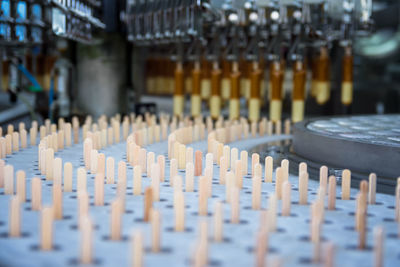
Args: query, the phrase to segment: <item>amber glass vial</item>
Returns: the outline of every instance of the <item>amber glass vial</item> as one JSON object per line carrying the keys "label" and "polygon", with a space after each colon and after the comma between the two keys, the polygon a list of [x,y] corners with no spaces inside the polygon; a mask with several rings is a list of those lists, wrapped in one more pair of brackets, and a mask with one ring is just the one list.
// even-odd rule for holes
{"label": "amber glass vial", "polygon": [[240,78],[241,74],[239,71],[239,66],[238,62],[233,62],[232,65],[232,71],[230,75],[230,86],[231,90],[230,91],[229,112],[229,116],[230,120],[236,120],[239,118],[240,112]]}
{"label": "amber glass vial", "polygon": [[316,74],[316,78],[315,91],[317,103],[321,105],[326,103],[329,100],[330,96],[330,60],[328,52],[328,49],[325,47],[321,47],[320,52],[320,54],[316,61],[316,68],[315,66]]}
{"label": "amber glass vial", "polygon": [[174,76],[175,86],[173,102],[173,111],[174,115],[178,116],[182,116],[183,115],[184,103],[184,74],[183,67],[181,62],[177,62]]}
{"label": "amber glass vial", "polygon": [[201,62],[201,96],[203,100],[208,100],[210,96],[211,92],[211,63],[208,61],[204,59]]}
{"label": "amber glass vial", "polygon": [[297,61],[294,63],[293,70],[293,81],[292,104],[292,121],[295,122],[302,121],[304,118],[304,110],[305,106],[304,105],[305,95],[306,73],[305,66],[304,68],[304,63],[301,61]]}
{"label": "amber glass vial", "polygon": [[260,87],[261,83],[262,71],[259,67],[258,61],[253,63],[253,68],[250,74],[250,94],[248,110],[249,114],[249,120],[252,122],[256,122],[259,120],[260,114]]}
{"label": "amber glass vial", "polygon": [[275,61],[271,63],[270,68],[270,89],[271,93],[270,98],[270,119],[275,122],[276,121],[280,121],[281,119],[282,107],[282,92],[284,73],[282,64],[278,61]]}
{"label": "amber glass vial", "polygon": [[230,96],[230,85],[231,87],[230,78],[231,64],[229,61],[225,60],[223,60],[222,63],[222,72],[221,91],[221,96],[223,101],[229,100]]}
{"label": "amber glass vial", "polygon": [[342,104],[346,105],[350,105],[352,103],[353,97],[353,57],[351,47],[346,47],[345,50],[345,54],[343,58],[342,67],[342,79],[341,96],[341,100]]}
{"label": "amber glass vial", "polygon": [[220,115],[221,103],[221,80],[222,72],[217,62],[213,62],[213,68],[211,72],[211,91],[210,104],[209,102],[210,108],[210,114],[213,119],[217,119]]}
{"label": "amber glass vial", "polygon": [[200,62],[195,62],[194,65],[192,72],[192,84],[191,105],[191,114],[193,117],[197,117],[201,115],[201,71]]}

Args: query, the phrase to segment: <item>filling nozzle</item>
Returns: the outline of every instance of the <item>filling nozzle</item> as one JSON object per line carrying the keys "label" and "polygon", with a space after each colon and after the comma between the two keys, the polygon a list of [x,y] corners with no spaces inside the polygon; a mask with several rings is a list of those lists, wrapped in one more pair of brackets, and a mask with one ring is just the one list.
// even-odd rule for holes
{"label": "filling nozzle", "polygon": [[345,51],[342,63],[342,77],[341,96],[341,100],[342,104],[347,106],[351,104],[353,99],[353,57],[352,50],[351,46],[346,46],[348,47],[344,47]]}
{"label": "filling nozzle", "polygon": [[211,73],[210,62],[204,59],[202,60],[201,69],[201,97],[204,101],[205,100],[209,99],[211,90]]}
{"label": "filling nozzle", "polygon": [[294,62],[293,73],[293,81],[292,104],[292,121],[293,123],[301,121],[304,119],[305,95],[306,76],[306,72],[305,67],[303,61],[297,60],[299,61]]}
{"label": "filling nozzle", "polygon": [[318,57],[315,62],[315,67],[313,71],[315,71],[315,78],[313,87],[314,87],[316,99],[317,103],[321,105],[325,104],[330,98],[330,62],[329,55],[327,47],[320,47],[320,53]]}
{"label": "filling nozzle", "polygon": [[230,91],[229,112],[229,116],[230,120],[235,120],[239,119],[240,113],[240,78],[241,74],[239,70],[239,63],[236,61],[232,63],[232,71],[230,75],[230,85],[231,91]]}
{"label": "filling nozzle", "polygon": [[262,74],[262,70],[259,68],[259,64],[257,61],[253,61],[255,62],[252,62],[252,70],[250,74],[250,95],[248,107],[249,116],[249,120],[252,122],[256,122],[259,120],[260,116],[260,90]]}
{"label": "filling nozzle", "polygon": [[243,59],[241,59],[240,62],[240,68],[242,72],[241,78],[240,81],[241,94],[244,98],[249,99],[250,95],[250,86],[251,88],[250,73],[249,62]]}
{"label": "filling nozzle", "polygon": [[181,61],[178,61],[176,64],[175,74],[174,75],[175,83],[175,87],[173,99],[173,111],[174,115],[180,117],[183,115],[184,107],[184,76],[183,65]]}
{"label": "filling nozzle", "polygon": [[194,67],[192,71],[192,85],[191,106],[191,115],[195,118],[200,116],[201,114],[201,75],[202,75],[200,63],[199,61],[195,61],[194,63]]}
{"label": "filling nozzle", "polygon": [[270,119],[275,122],[281,120],[282,109],[283,81],[284,75],[283,64],[277,60],[274,60],[270,65],[270,91],[271,89],[270,98]]}
{"label": "filling nozzle", "polygon": [[225,101],[229,100],[230,96],[231,87],[230,82],[230,78],[231,64],[232,63],[225,59],[222,62],[222,71],[221,90],[221,96],[223,101]]}
{"label": "filling nozzle", "polygon": [[221,105],[221,76],[222,72],[217,61],[214,61],[211,73],[211,95],[209,104],[210,108],[210,114],[213,119],[217,119],[220,115]]}

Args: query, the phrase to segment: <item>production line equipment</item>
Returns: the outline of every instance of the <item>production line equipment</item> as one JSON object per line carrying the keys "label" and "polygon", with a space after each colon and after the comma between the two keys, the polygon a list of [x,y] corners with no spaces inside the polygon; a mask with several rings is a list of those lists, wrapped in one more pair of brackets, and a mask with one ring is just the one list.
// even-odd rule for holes
{"label": "production line equipment", "polygon": [[150,52],[146,62],[146,85],[148,94],[173,94],[173,112],[180,117],[184,111],[185,94],[191,94],[191,116],[196,117],[202,113],[202,101],[208,105],[211,117],[215,119],[221,115],[221,108],[228,107],[230,119],[239,119],[241,105],[247,105],[249,119],[256,122],[260,117],[260,108],[269,106],[269,116],[274,122],[282,118],[282,104],[286,89],[290,89],[292,98],[291,117],[293,122],[301,121],[304,117],[307,90],[320,106],[324,104],[330,99],[331,67],[330,50],[336,46],[342,51],[341,98],[342,105],[351,106],[353,93],[353,40],[370,32],[372,24],[371,18],[372,1],[356,0],[225,0],[216,1],[196,0],[148,1],[132,0],[127,2],[127,16],[128,40],[138,47],[148,47]]}

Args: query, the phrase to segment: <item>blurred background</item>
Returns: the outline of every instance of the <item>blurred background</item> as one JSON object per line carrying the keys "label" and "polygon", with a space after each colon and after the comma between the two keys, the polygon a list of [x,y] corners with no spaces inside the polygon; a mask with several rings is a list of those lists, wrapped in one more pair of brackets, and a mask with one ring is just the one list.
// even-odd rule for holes
{"label": "blurred background", "polygon": [[112,115],[116,113],[172,112],[180,117],[184,114],[193,116],[210,115],[215,119],[221,116],[233,119],[244,116],[255,122],[264,116],[275,121],[288,118],[295,122],[311,117],[324,115],[396,113],[400,111],[400,1],[394,0],[171,0],[0,0],[0,74],[0,125],[47,118],[56,121],[59,117]]}

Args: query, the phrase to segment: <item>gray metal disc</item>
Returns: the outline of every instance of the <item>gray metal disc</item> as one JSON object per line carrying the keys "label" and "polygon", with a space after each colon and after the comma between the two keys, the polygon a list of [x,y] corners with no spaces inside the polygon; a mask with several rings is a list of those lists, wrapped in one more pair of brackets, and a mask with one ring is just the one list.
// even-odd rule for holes
{"label": "gray metal disc", "polygon": [[400,176],[400,115],[372,115],[370,116],[354,116],[338,117],[320,118],[303,121],[294,125],[293,134],[293,149],[295,153],[301,157],[317,162],[332,166],[346,168],[359,173],[367,174],[374,172],[383,179],[389,179],[393,181]]}

